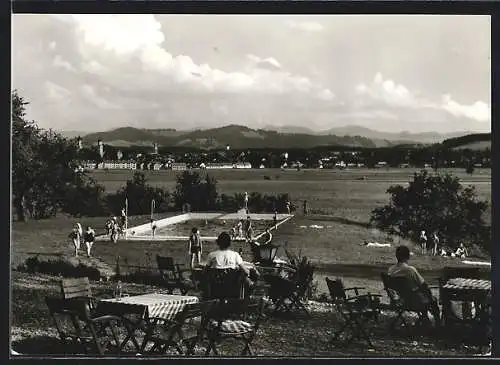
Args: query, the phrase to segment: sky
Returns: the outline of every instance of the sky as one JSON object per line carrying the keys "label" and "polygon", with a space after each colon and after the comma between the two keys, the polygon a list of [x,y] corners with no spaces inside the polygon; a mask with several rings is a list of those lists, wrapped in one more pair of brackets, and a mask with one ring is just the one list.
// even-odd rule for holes
{"label": "sky", "polygon": [[88,15],[14,14],[12,22],[12,87],[30,102],[26,115],[41,127],[58,130],[91,132],[108,130],[120,127],[193,129],[239,124],[255,128],[291,126],[307,127],[317,131],[349,125],[357,125],[381,131],[438,132],[474,131],[491,132],[491,114],[490,17],[461,15],[315,15],[301,16],[277,15]]}

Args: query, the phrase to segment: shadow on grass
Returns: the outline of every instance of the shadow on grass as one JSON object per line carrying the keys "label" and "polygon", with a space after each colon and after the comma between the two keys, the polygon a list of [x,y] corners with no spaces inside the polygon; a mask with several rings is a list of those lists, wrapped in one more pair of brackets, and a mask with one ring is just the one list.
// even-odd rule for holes
{"label": "shadow on grass", "polygon": [[342,224],[356,226],[364,228],[372,228],[371,224],[368,222],[363,222],[357,221],[342,217],[339,217],[327,215],[310,215],[312,216],[307,216],[310,220],[315,221],[319,220],[320,221],[329,221],[336,222]]}
{"label": "shadow on grass", "polygon": [[83,352],[83,349],[77,349],[73,346],[65,344],[63,345],[58,338],[49,336],[41,336],[39,335],[12,342],[11,348],[15,351],[23,355],[41,356],[48,355],[63,355],[72,353]]}

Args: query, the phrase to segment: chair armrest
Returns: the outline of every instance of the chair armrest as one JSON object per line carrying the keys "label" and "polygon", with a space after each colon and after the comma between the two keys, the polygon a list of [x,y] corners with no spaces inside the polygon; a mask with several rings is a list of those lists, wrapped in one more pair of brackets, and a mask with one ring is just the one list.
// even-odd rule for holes
{"label": "chair armrest", "polygon": [[101,315],[103,316],[96,317],[91,319],[91,322],[96,323],[100,322],[104,322],[114,320],[121,321],[124,319],[120,317],[115,315]]}
{"label": "chair armrest", "polygon": [[366,288],[364,287],[351,287],[349,288],[344,288],[345,291],[354,290],[363,290]]}

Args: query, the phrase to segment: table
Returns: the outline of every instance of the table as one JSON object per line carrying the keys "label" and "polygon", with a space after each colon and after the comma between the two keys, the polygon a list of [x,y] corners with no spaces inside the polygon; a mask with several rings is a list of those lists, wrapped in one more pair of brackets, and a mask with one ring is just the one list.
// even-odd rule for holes
{"label": "table", "polygon": [[[487,308],[489,297],[491,293],[491,280],[461,278],[453,278],[447,280],[441,287],[441,299],[443,307],[443,319],[446,324],[452,317],[451,302],[454,301],[469,303],[466,308],[470,308],[470,303],[474,303],[476,307],[476,314],[472,319],[479,320],[481,316]],[[468,312],[463,314],[473,317],[469,309]]]}
{"label": "table", "polygon": [[[122,297],[123,298],[104,299],[100,301],[106,303],[106,309],[108,313],[118,315],[125,319],[124,323],[127,329],[128,335],[120,346],[120,351],[130,340],[135,345],[137,352],[141,353],[145,348],[148,336],[146,335],[141,346],[136,339],[135,332],[139,330],[145,330],[146,334],[151,330],[150,320],[154,318],[158,318],[166,320],[173,320],[177,314],[181,312],[187,304],[197,303],[200,300],[194,296],[171,295],[155,293],[141,295]],[[124,318],[128,314],[136,314],[143,313],[142,317],[135,320],[131,320]],[[136,308],[142,308],[142,311],[135,311]],[[130,307],[130,311],[127,311],[127,307]],[[111,305],[116,303],[116,306]]]}

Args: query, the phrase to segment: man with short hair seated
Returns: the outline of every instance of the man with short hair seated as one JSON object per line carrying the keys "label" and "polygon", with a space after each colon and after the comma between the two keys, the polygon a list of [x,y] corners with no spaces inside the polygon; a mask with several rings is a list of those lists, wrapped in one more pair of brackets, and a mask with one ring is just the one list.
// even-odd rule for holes
{"label": "man with short hair seated", "polygon": [[407,246],[400,246],[396,248],[397,263],[388,269],[388,275],[392,277],[403,277],[407,279],[412,287],[412,289],[418,290],[422,294],[421,298],[426,304],[430,304],[430,311],[435,321],[436,326],[438,326],[440,322],[440,311],[437,303],[437,299],[433,296],[425,280],[414,266],[408,265],[408,261],[410,257],[410,252]]}

